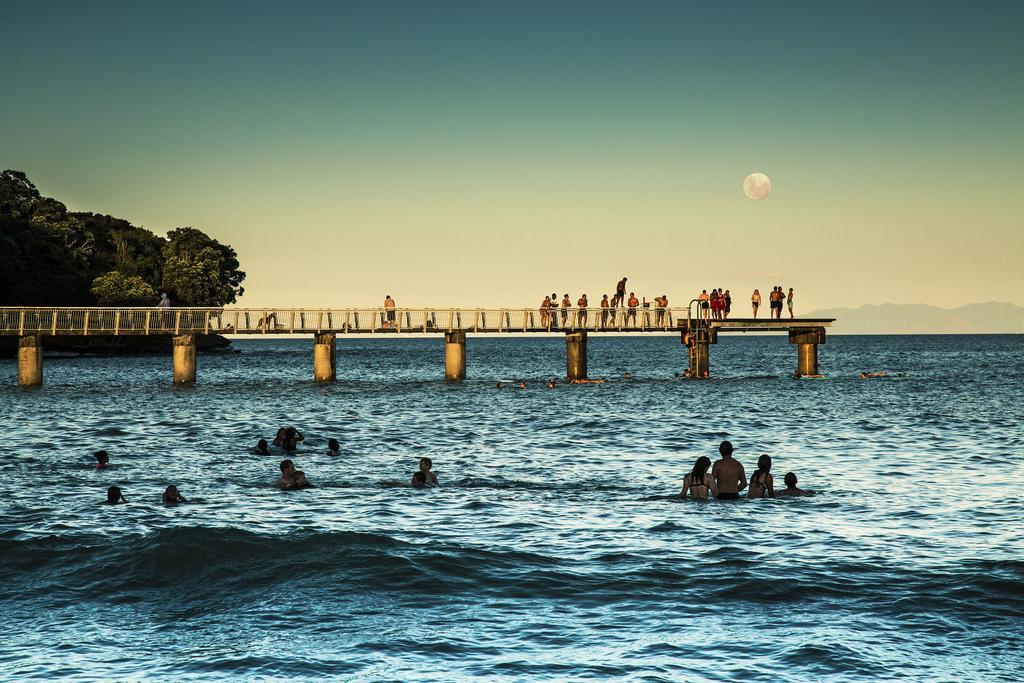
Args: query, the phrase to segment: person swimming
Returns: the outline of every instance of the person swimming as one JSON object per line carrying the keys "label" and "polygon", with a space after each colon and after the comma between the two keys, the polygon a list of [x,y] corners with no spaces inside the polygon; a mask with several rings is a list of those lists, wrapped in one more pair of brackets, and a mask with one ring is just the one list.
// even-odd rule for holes
{"label": "person swimming", "polygon": [[717,486],[713,478],[707,471],[711,464],[710,458],[706,456],[700,456],[696,461],[691,472],[685,476],[680,496],[684,499],[689,495],[698,500],[708,500],[710,492],[713,497],[718,497]]}
{"label": "person swimming", "polygon": [[421,471],[417,471],[413,473],[410,484],[413,487],[418,488],[427,487],[427,482],[425,473]]}
{"label": "person swimming", "polygon": [[435,473],[431,471],[432,465],[432,460],[428,457],[422,457],[419,461],[419,472],[423,473],[425,477],[425,483],[429,485],[436,486],[438,485],[438,479]]}
{"label": "person swimming", "polygon": [[775,498],[775,493],[773,483],[773,478],[770,472],[772,462],[770,456],[763,454],[758,458],[757,468],[750,479],[748,491],[748,498],[765,498],[763,497]]}
{"label": "person swimming", "polygon": [[107,491],[107,498],[104,504],[115,505],[121,503],[126,503],[128,502],[119,487],[115,486],[110,486]]}
{"label": "person swimming", "polygon": [[624,380],[631,380],[634,378],[633,377],[630,372],[626,372],[624,375]]}
{"label": "person swimming", "polygon": [[163,504],[174,504],[188,502],[179,492],[175,485],[169,485],[165,490],[162,498]]}
{"label": "person swimming", "polygon": [[285,436],[283,445],[283,449],[288,452],[292,452],[296,451],[300,442],[304,441],[304,437],[294,426],[289,426],[285,432]]}
{"label": "person swimming", "polygon": [[259,439],[255,448],[251,450],[251,453],[257,455],[270,455],[268,443],[266,439]]}
{"label": "person swimming", "polygon": [[94,466],[96,470],[104,469],[109,463],[109,456],[106,450],[101,450],[94,453],[94,457],[97,461]]}
{"label": "person swimming", "polygon": [[296,469],[291,459],[285,459],[280,464],[281,477],[277,481],[275,485],[282,490],[291,490],[307,488],[312,486],[302,471]]}
{"label": "person swimming", "polygon": [[287,433],[287,428],[281,426],[277,431],[272,443],[275,447],[282,448],[284,447]]}
{"label": "person swimming", "polygon": [[579,379],[575,379],[569,380],[569,384],[601,384],[607,381],[603,379]]}
{"label": "person swimming", "polygon": [[860,372],[860,379],[879,378],[888,377],[889,373],[885,371],[876,371],[872,372]]}
{"label": "person swimming", "polygon": [[331,438],[328,441],[327,449],[325,453],[326,455],[337,456],[340,454],[340,444],[337,439]]}
{"label": "person swimming", "polygon": [[501,382],[497,382],[496,387],[498,389],[503,389],[505,385]]}
{"label": "person swimming", "polygon": [[520,381],[517,386],[518,386],[519,389],[526,389],[527,387],[525,381]]}
{"label": "person swimming", "polygon": [[548,389],[552,389],[556,388],[556,379],[552,378],[547,381],[547,387]]}
{"label": "person swimming", "polygon": [[787,488],[778,492],[778,496],[801,496],[808,495],[812,492],[801,489],[797,487],[797,476],[792,472],[787,472],[784,476],[784,482]]}

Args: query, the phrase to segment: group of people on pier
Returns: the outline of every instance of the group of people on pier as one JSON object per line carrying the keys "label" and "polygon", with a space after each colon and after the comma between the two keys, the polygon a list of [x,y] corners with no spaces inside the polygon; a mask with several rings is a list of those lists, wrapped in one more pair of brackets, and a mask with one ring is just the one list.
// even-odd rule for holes
{"label": "group of people on pier", "polygon": [[[680,495],[681,499],[710,500],[738,500],[741,491],[748,489],[747,498],[773,498],[779,496],[798,496],[813,493],[798,488],[796,475],[790,471],[784,478],[786,488],[776,491],[771,471],[772,461],[768,455],[761,455],[756,469],[748,482],[743,465],[733,457],[733,447],[730,441],[723,441],[719,447],[720,459],[713,463],[707,456],[699,456],[690,473],[685,475]],[[273,446],[276,450],[272,452],[266,440],[261,438],[251,453],[259,456],[293,455],[305,437],[294,427],[282,427],[277,433]],[[279,463],[280,477],[272,484],[282,490],[296,490],[314,487],[303,471],[298,469],[290,456]],[[408,483],[394,481],[384,482],[387,486],[434,487],[439,485],[438,475],[432,469],[433,463],[430,457],[421,457]],[[188,502],[175,485],[168,485],[163,492],[162,503],[171,505]],[[120,486],[109,486],[105,503],[112,505],[129,502]],[[110,459],[106,450],[94,452],[95,470],[103,470],[109,467]],[[340,443],[332,437],[324,454],[330,456],[340,456]]]}

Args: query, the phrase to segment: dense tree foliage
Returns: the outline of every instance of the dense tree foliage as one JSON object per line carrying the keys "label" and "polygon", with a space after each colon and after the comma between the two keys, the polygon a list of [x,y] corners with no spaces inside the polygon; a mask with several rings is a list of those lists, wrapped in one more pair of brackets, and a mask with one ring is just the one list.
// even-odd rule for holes
{"label": "dense tree foliage", "polygon": [[71,212],[59,201],[42,196],[22,171],[0,171],[0,305],[156,305],[159,290],[168,292],[174,305],[218,306],[233,302],[244,292],[241,283],[246,275],[240,271],[236,252],[194,228],[177,228],[165,239],[124,220],[107,215]]}

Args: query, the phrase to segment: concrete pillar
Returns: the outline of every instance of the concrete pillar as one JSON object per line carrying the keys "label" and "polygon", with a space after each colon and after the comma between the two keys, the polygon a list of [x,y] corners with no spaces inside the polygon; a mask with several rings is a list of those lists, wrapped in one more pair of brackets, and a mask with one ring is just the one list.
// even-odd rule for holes
{"label": "concrete pillar", "polygon": [[587,379],[587,332],[583,330],[566,333],[567,357],[566,355],[567,380],[582,379]]}
{"label": "concrete pillar", "polygon": [[466,379],[466,333],[462,331],[445,332],[445,380],[458,382]]}
{"label": "concrete pillar", "polygon": [[333,382],[336,378],[336,334],[331,332],[320,332],[315,334],[314,339],[313,358],[314,366],[313,370],[314,382]]}
{"label": "concrete pillar", "polygon": [[789,335],[789,344],[797,344],[797,375],[802,376],[819,375],[818,358],[818,345],[825,343],[825,328],[810,328],[805,330],[790,330]]}
{"label": "concrete pillar", "polygon": [[18,370],[19,386],[38,386],[42,384],[43,376],[43,349],[41,335],[27,335],[19,337],[18,360]]}
{"label": "concrete pillar", "polygon": [[689,369],[691,377],[700,379],[709,377],[710,363],[710,345],[717,344],[718,331],[698,324],[688,335]]}
{"label": "concrete pillar", "polygon": [[196,374],[196,347],[195,334],[175,335],[172,340],[173,346],[172,350],[173,356],[173,383],[177,385],[195,384]]}

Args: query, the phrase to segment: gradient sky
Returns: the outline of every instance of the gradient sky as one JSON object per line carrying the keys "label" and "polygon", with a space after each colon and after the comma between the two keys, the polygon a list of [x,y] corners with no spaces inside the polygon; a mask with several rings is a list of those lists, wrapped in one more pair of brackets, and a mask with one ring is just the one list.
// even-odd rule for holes
{"label": "gradient sky", "polygon": [[[799,310],[889,302],[953,305],[998,299],[1024,305],[1021,163],[1024,159],[1024,2],[731,2],[640,2],[374,3],[132,2],[5,3],[0,14],[0,167],[24,170],[42,191],[77,209],[109,213],[162,233],[176,226],[196,226],[236,248],[248,276],[243,304],[288,306],[378,305],[386,292],[406,306],[534,306],[546,292],[608,294],[623,274],[639,296],[665,293],[680,304],[704,287],[723,286],[742,302],[754,287],[793,286]],[[770,174],[774,187],[770,198],[754,203],[742,195],[741,180],[753,170]]]}

